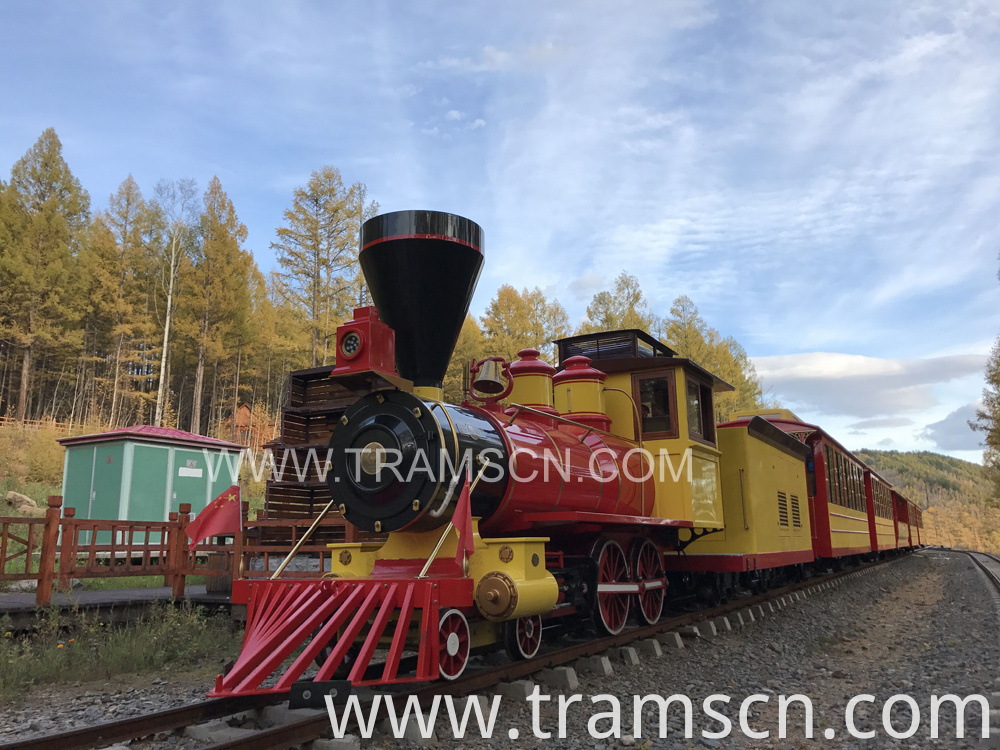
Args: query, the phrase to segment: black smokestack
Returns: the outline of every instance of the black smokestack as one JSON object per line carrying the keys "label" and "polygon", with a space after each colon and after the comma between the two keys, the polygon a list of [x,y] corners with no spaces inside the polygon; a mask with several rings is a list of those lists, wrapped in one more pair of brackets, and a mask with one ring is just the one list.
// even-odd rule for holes
{"label": "black smokestack", "polygon": [[461,216],[433,211],[401,211],[379,215],[365,222],[362,229],[360,264],[381,319],[396,331],[396,371],[418,387],[441,387],[483,265],[483,232],[479,225]]}

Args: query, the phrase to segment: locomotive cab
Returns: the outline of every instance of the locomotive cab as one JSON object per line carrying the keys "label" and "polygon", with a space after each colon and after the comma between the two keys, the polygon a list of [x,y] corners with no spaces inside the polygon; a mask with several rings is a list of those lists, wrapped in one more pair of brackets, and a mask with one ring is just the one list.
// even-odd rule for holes
{"label": "locomotive cab", "polygon": [[[652,516],[686,522],[696,529],[719,529],[724,525],[720,478],[720,455],[715,430],[713,397],[715,393],[733,391],[733,387],[689,359],[677,357],[677,352],[643,331],[632,329],[574,336],[557,341],[560,365],[577,356],[590,357],[593,367],[607,375],[604,385],[606,409],[611,432],[638,444],[654,457],[653,473],[656,480],[655,497]],[[682,530],[680,542],[691,538],[689,533]]]}

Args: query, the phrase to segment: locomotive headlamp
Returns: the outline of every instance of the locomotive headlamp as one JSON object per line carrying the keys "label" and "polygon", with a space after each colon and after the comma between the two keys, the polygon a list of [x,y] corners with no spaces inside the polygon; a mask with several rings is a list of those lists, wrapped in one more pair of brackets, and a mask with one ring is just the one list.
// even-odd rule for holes
{"label": "locomotive headlamp", "polygon": [[341,352],[345,358],[350,359],[354,358],[361,350],[362,343],[360,335],[356,332],[351,331],[342,337],[341,344]]}

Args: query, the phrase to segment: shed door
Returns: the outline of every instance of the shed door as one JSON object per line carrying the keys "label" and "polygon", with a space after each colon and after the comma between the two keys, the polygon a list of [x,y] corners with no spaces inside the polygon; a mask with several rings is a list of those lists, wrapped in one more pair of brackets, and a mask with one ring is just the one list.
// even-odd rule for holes
{"label": "shed door", "polygon": [[90,517],[96,519],[119,519],[121,500],[121,491],[124,448],[123,443],[107,444],[97,443],[95,447],[95,457],[93,483],[93,496]]}
{"label": "shed door", "polygon": [[130,497],[127,516],[129,520],[160,521],[166,518],[169,453],[169,449],[165,447],[135,444],[134,449]]}
{"label": "shed door", "polygon": [[186,502],[191,504],[192,512],[196,513],[204,508],[211,498],[207,498],[209,477],[208,467],[204,453],[199,450],[178,449],[175,452],[174,464],[173,489],[170,504],[170,512],[179,512],[179,505]]}
{"label": "shed door", "polygon": [[66,453],[66,462],[64,483],[62,491],[64,507],[73,507],[76,511],[76,516],[80,518],[88,518],[90,511],[95,449],[94,445],[68,446]]}

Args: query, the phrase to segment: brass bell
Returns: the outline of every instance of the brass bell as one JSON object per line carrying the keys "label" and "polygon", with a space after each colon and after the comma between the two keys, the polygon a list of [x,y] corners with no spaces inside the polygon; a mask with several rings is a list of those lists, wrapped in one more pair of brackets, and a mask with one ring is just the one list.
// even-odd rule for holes
{"label": "brass bell", "polygon": [[495,395],[503,392],[505,387],[501,379],[501,364],[494,360],[488,360],[483,362],[477,374],[474,383],[474,389],[481,393],[491,395]]}

